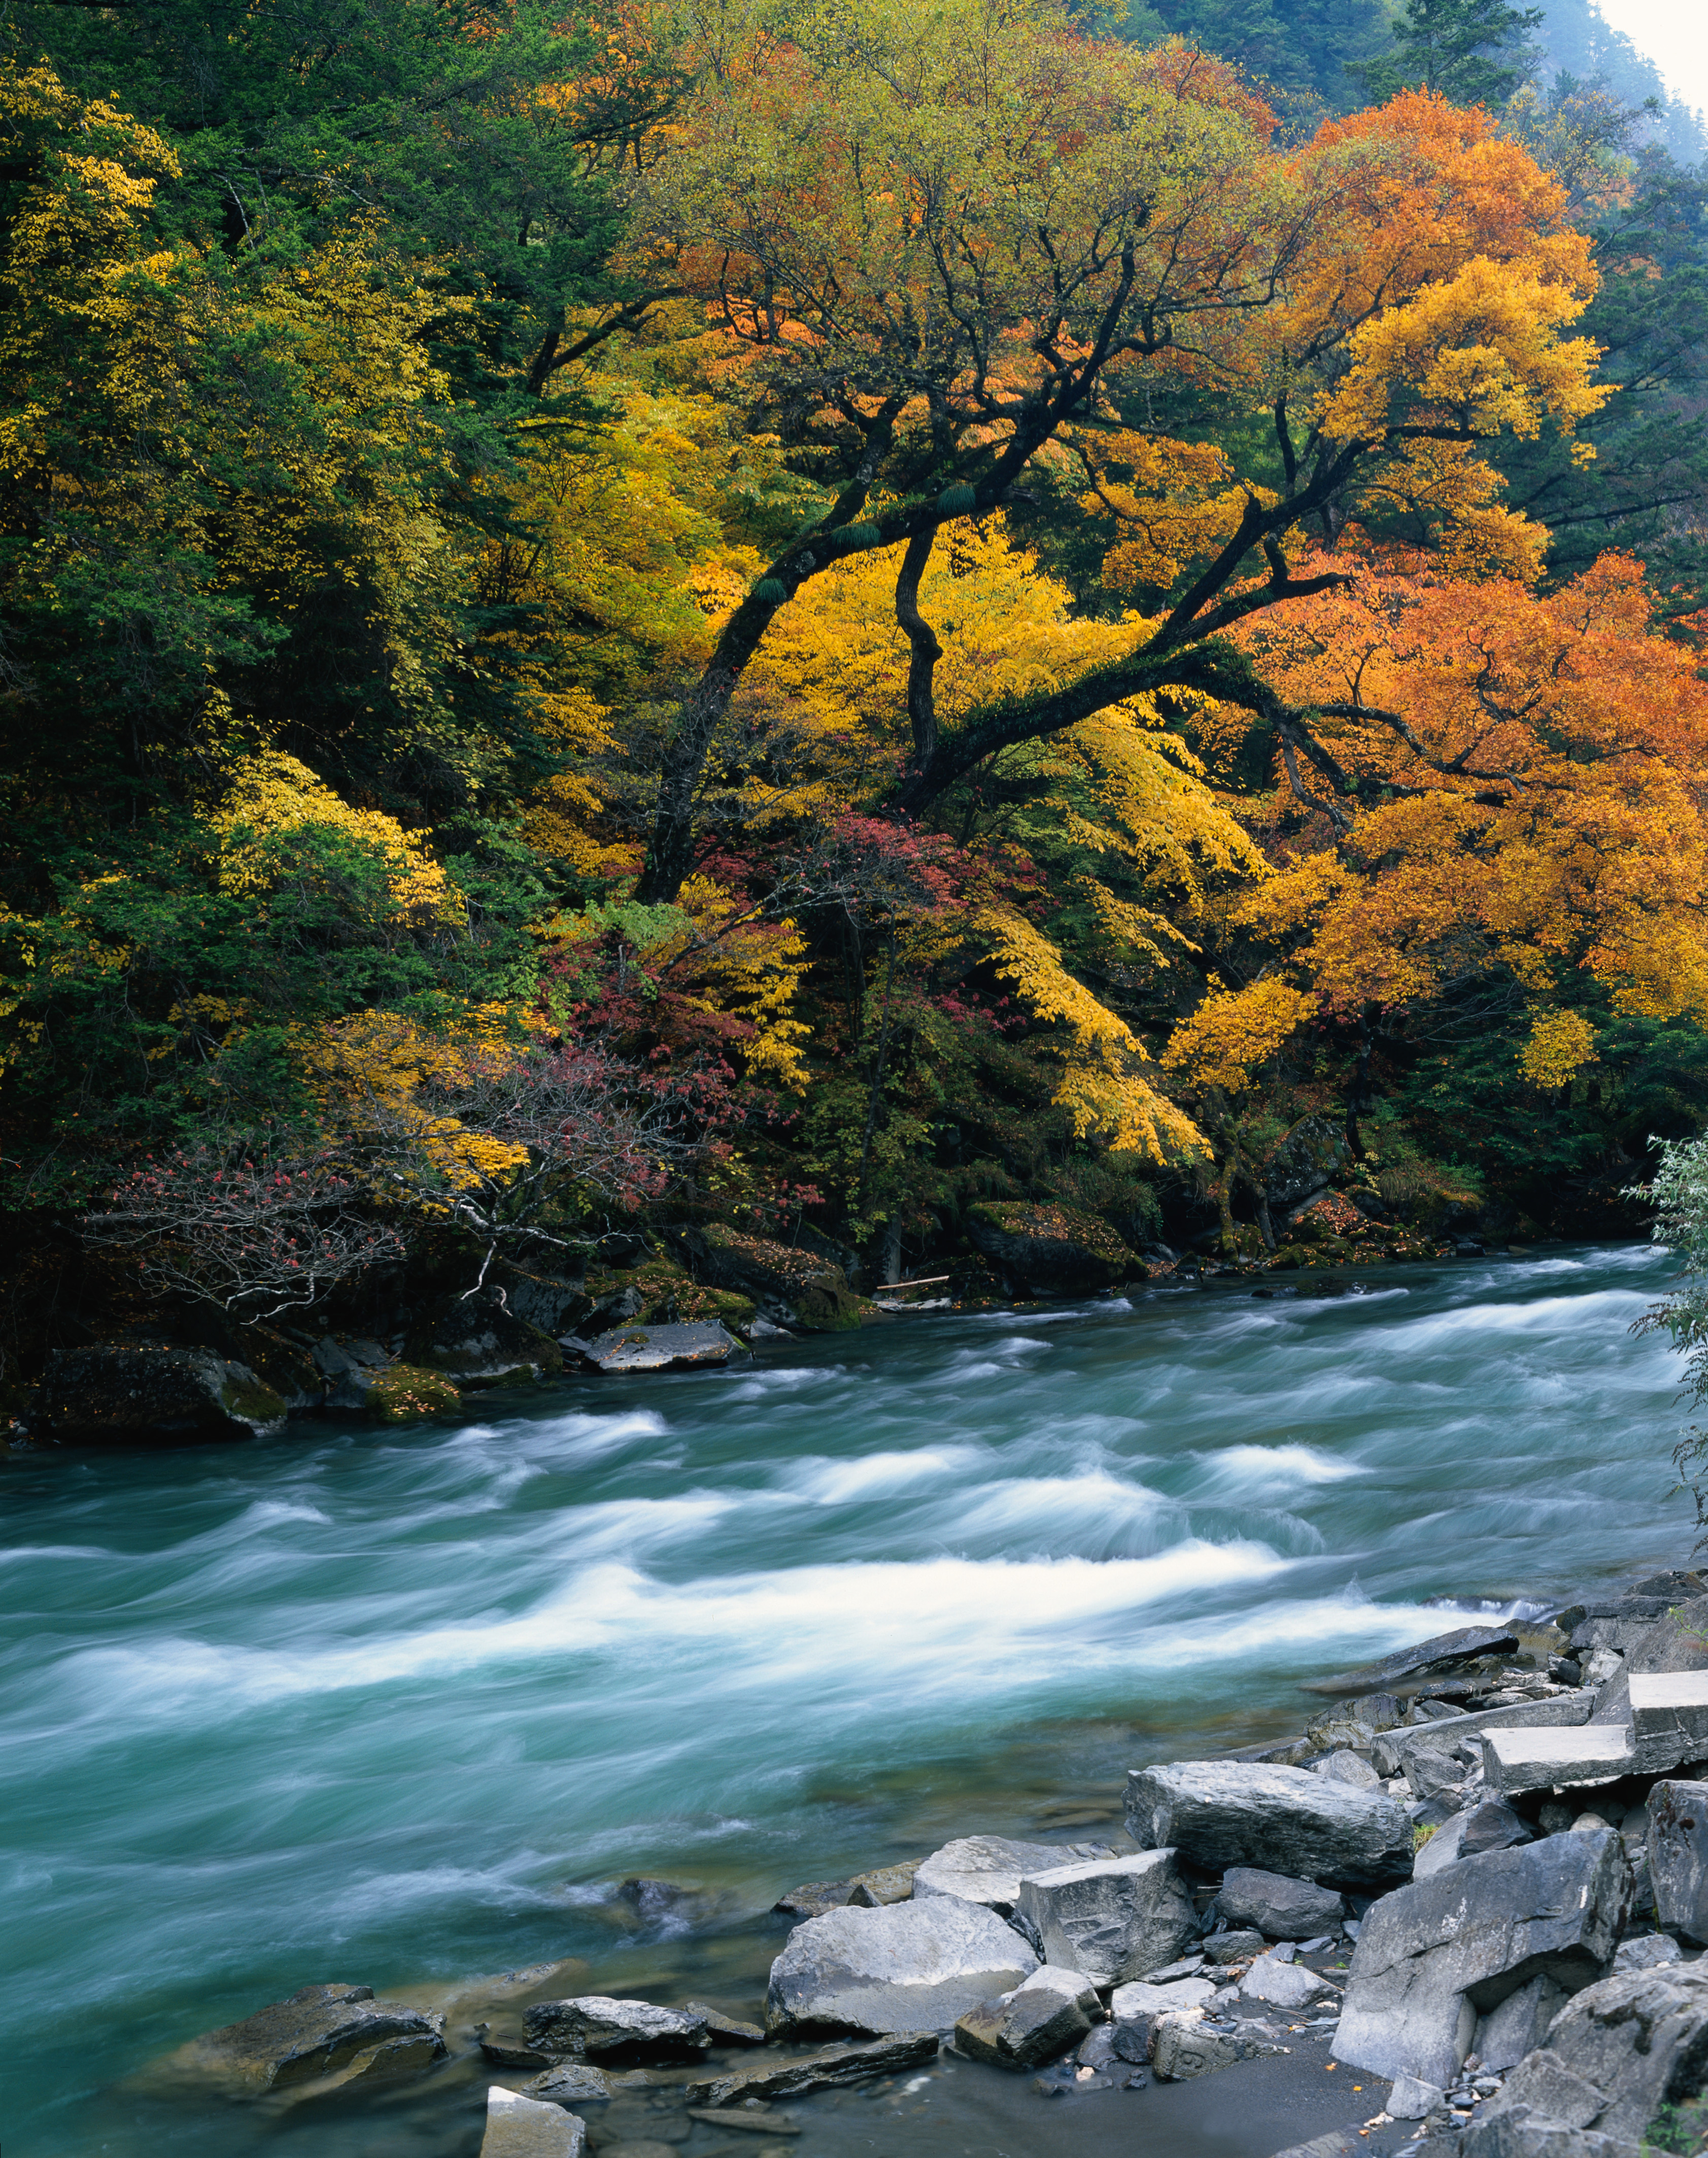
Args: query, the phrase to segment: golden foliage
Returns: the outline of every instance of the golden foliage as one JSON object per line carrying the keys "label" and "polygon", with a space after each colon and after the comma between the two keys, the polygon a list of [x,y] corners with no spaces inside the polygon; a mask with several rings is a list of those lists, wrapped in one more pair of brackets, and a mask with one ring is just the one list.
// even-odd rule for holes
{"label": "golden foliage", "polygon": [[1244,1090],[1254,1076],[1316,1012],[1316,999],[1276,978],[1266,978],[1236,991],[1212,991],[1174,1032],[1162,1057],[1164,1068],[1179,1072],[1197,1084],[1215,1087],[1232,1096]]}
{"label": "golden foliage", "polygon": [[1040,1019],[1061,1027],[1066,1038],[1060,1046],[1066,1069],[1052,1099],[1066,1110],[1076,1135],[1160,1163],[1208,1150],[1192,1121],[1142,1076],[1136,1067],[1148,1056],[1139,1039],[1063,966],[1059,948],[1010,909],[993,907],[983,910],[975,924],[988,940],[996,972],[1014,983],[1017,994]]}
{"label": "golden foliage", "polygon": [[394,919],[421,927],[460,925],[466,919],[463,901],[423,845],[384,812],[351,808],[295,756],[269,750],[245,761],[209,822],[221,842],[219,875],[221,889],[232,892],[259,892],[272,888],[293,866],[265,842],[281,834],[319,828],[341,834],[379,859],[386,865]]}
{"label": "golden foliage", "polygon": [[1596,1033],[1582,1014],[1570,1009],[1539,1013],[1518,1055],[1519,1066],[1525,1078],[1540,1087],[1556,1088],[1570,1082],[1585,1065],[1596,1060]]}

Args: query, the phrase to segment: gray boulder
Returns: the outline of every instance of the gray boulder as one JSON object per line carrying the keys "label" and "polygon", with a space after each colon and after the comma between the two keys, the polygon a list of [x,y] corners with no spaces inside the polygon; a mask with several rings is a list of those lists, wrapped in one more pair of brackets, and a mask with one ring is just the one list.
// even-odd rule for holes
{"label": "gray boulder", "polygon": [[997,1836],[977,1835],[952,1840],[927,1857],[915,1871],[911,1893],[916,1898],[945,1895],[983,1905],[1007,1918],[1018,1902],[1021,1877],[1084,1860],[1103,1860],[1112,1855],[1107,1846],[1090,1843],[1065,1845],[1029,1843]]}
{"label": "gray boulder", "polygon": [[711,2040],[705,2014],[659,2007],[646,2001],[603,1996],[581,1996],[535,2004],[524,2011],[524,2026],[529,2043],[554,2058],[606,2057],[679,2059],[704,2050]]}
{"label": "gray boulder", "polygon": [[1047,1965],[1033,1973],[1019,1987],[962,2016],[955,2025],[957,2047],[972,2057],[1018,2072],[1037,2067],[1078,2046],[1103,2015],[1092,1980],[1081,1973]]}
{"label": "gray boulder", "polygon": [[1344,1748],[1331,1753],[1314,1765],[1314,1773],[1330,1780],[1343,1783],[1356,1789],[1373,1789],[1381,1780],[1370,1762],[1359,1751]]}
{"label": "gray boulder", "polygon": [[1250,1927],[1273,1939],[1307,1940],[1339,1924],[1346,1916],[1346,1906],[1338,1892],[1320,1887],[1313,1882],[1250,1867],[1233,1866],[1226,1871],[1217,1898],[1216,1909],[1231,1928]]}
{"label": "gray boulder", "polygon": [[1022,1881],[1014,1921],[1038,1947],[1046,1963],[1084,1972],[1099,1985],[1116,1985],[1167,1964],[1198,1931],[1197,1915],[1190,1897],[1174,1869],[1173,1850],[1153,1849],[1127,1858],[1077,1862],[1029,1876]]}
{"label": "gray boulder", "polygon": [[486,2130],[478,2158],[581,2158],[586,2149],[586,2122],[553,2103],[539,2101],[493,2084],[488,2090]]}
{"label": "gray boulder", "polygon": [[1660,1926],[1698,1944],[1708,1944],[1708,1784],[1669,1778],[1654,1783],[1649,1794],[1648,1860],[1655,1909]]}
{"label": "gray boulder", "polygon": [[1610,1963],[1627,1913],[1629,1877],[1618,1836],[1606,1830],[1545,1839],[1520,1848],[1480,1854],[1382,1897],[1367,1911],[1351,1963],[1335,2047],[1339,2059],[1381,2075],[1410,2074],[1446,2087],[1452,2083],[1473,2043],[1478,2018],[1536,1977],[1547,1976],[1571,1992],[1592,1983]]}
{"label": "gray boulder", "polygon": [[1295,1768],[1230,1762],[1174,1763],[1129,1773],[1125,1804],[1127,1830],[1143,1849],[1174,1846],[1183,1857],[1210,1871],[1261,1865],[1287,1876],[1358,1887],[1394,1879],[1410,1871],[1412,1856],[1411,1824],[1403,1807],[1381,1792],[1356,1789]]}
{"label": "gray boulder", "polygon": [[736,2069],[684,2086],[683,2100],[690,2108],[719,2109],[806,2094],[818,2089],[845,2087],[879,2076],[894,2074],[937,2057],[940,2046],[936,2029],[889,2035],[872,2043],[830,2046],[808,2054]]}
{"label": "gray boulder", "polygon": [[1512,1847],[1532,1840],[1535,1831],[1503,1798],[1491,1798],[1460,1810],[1439,1825],[1417,1851],[1413,1867],[1413,1878],[1423,1879],[1460,1859],[1489,1851]]}
{"label": "gray boulder", "polygon": [[1116,1987],[1111,1995],[1110,2013],[1113,2021],[1129,2023],[1143,2016],[1156,2017],[1205,2006],[1219,1989],[1215,1980],[1190,1976],[1166,1985],[1135,1980]]}
{"label": "gray boulder", "polygon": [[832,1909],[843,1907],[849,1903],[854,1885],[852,1878],[839,1881],[807,1882],[786,1893],[771,1908],[774,1913],[797,1919],[818,1917]]}
{"label": "gray boulder", "polygon": [[1604,1980],[1576,1995],[1559,2013],[1548,2032],[1548,2043],[1517,2068],[1464,2138],[1464,2158],[1540,2158],[1572,2147],[1562,2139],[1580,2134],[1584,2150],[1636,2150],[1649,2125],[1665,2106],[1684,2104],[1699,2094],[1708,2078],[1708,1964],[1673,1964]]}
{"label": "gray boulder", "polygon": [[30,1412],[31,1427],[38,1437],[72,1444],[170,1445],[251,1438],[281,1428],[287,1412],[286,1401],[245,1364],[228,1361],[208,1349],[152,1345],[107,1345],[57,1352],[49,1360]]}
{"label": "gray boulder", "polygon": [[766,2021],[772,2033],[818,2030],[884,2034],[947,2028],[960,2016],[1029,1978],[1040,1962],[1020,1935],[988,1909],[952,1897],[936,1897],[875,1908],[839,1908],[797,1925],[771,1966]]}
{"label": "gray boulder", "polygon": [[333,1983],[307,1986],[285,2002],[271,2005],[240,2022],[204,2034],[181,2050],[173,2064],[217,2081],[235,2094],[255,2094],[304,2083],[340,2071],[395,2073],[426,2067],[446,2056],[442,2016],[374,1998],[371,1988]]}

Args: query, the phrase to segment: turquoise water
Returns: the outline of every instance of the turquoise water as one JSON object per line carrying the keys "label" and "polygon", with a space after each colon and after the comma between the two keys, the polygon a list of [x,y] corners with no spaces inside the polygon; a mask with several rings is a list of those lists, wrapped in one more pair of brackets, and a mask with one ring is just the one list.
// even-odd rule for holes
{"label": "turquoise water", "polygon": [[[7,1960],[29,2039],[6,2049],[6,2158],[155,2152],[212,2158],[268,2150],[380,2158],[477,2148],[478,2078],[304,2122],[169,2104],[121,2080],[185,2037],[326,1978],[432,1997],[472,1974],[579,1955],[598,1985],[704,1991],[751,2008],[779,1933],[764,1910],[793,1882],[885,1862],[980,1829],[1083,1836],[1110,1821],[1128,1763],[1297,1731],[1305,1704],[1293,1681],[1462,1622],[1427,1598],[1503,1607],[1687,1551],[1687,1515],[1669,1492],[1676,1375],[1665,1350],[1626,1330],[1666,1278],[1662,1256],[1627,1247],[1370,1273],[1368,1294],[1256,1301],[1235,1290],[903,1321],[851,1338],[779,1345],[740,1374],[575,1383],[510,1399],[479,1422],[399,1434],[306,1423],[275,1443],[149,1454],[22,1456],[3,1466],[6,1622],[0,1684]],[[665,1874],[695,1897],[648,1931],[612,1893],[631,1872]]]}

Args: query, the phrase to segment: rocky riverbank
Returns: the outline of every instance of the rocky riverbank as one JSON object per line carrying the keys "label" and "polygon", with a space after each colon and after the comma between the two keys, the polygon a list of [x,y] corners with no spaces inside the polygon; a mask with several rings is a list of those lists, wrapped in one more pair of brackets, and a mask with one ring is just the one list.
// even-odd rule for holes
{"label": "rocky riverbank", "polygon": [[[791,1889],[775,1906],[781,1939],[761,2004],[594,1993],[586,1965],[548,1965],[472,1985],[450,2002],[378,2001],[361,1985],[321,1983],[184,2047],[146,2080],[156,2094],[197,2089],[278,2108],[338,2105],[396,2085],[446,2092],[447,2151],[479,2075],[487,2098],[482,2158],[812,2155],[837,2091],[907,2089],[952,2066],[1022,2094],[1035,2130],[1008,2121],[1020,2149],[1103,2150],[1111,2124],[1090,2095],[1130,2119],[1121,2148],[1153,2109],[1188,2148],[1192,2093],[1247,2093],[1240,2139],[1202,2147],[1308,2158],[1410,2148],[1424,2158],[1637,2158],[1641,2150],[1697,2151],[1708,2130],[1708,1577],[1682,1571],[1523,1620],[1463,1628],[1304,1690],[1318,1705],[1296,1739],[1244,1755],[1158,1763],[1128,1774],[1122,1833],[1094,1842],[1022,1842],[970,1830],[914,1862]],[[655,1918],[678,1894],[667,1882],[633,1881],[623,1894]]]}
{"label": "rocky riverbank", "polygon": [[969,1311],[1212,1283],[1249,1285],[1255,1296],[1345,1293],[1349,1270],[1484,1254],[1480,1239],[1422,1234],[1362,1212],[1335,1192],[1314,1192],[1296,1212],[1283,1244],[1226,1257],[1151,1242],[1133,1249],[1095,1217],[1059,1206],[988,1203],[972,1210],[972,1246],[926,1278],[899,1282],[869,1280],[857,1252],[804,1230],[788,1245],[713,1225],[606,1236],[573,1273],[534,1272],[498,1264],[477,1290],[405,1302],[399,1285],[376,1278],[359,1306],[325,1314],[317,1324],[240,1322],[209,1308],[156,1311],[47,1353],[38,1378],[0,1391],[0,1448],[203,1443],[277,1433],[294,1417],[396,1425],[458,1415],[519,1389],[668,1370],[726,1368],[797,1339],[891,1324],[912,1310]]}

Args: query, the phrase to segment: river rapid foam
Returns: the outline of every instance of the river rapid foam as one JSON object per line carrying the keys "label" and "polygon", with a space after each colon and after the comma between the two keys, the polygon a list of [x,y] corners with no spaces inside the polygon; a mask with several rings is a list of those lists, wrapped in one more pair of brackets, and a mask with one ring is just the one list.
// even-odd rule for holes
{"label": "river rapid foam", "polygon": [[[698,1883],[703,1928],[757,1937],[751,1921],[792,1882],[920,1854],[954,1833],[1096,1833],[1130,1763],[1290,1733],[1303,1719],[1293,1680],[1443,1629],[1442,1597],[1494,1608],[1685,1554],[1690,1532],[1670,1489],[1677,1371],[1664,1347],[1628,1329],[1665,1282],[1664,1256],[1633,1247],[1373,1273],[1368,1293],[1318,1298],[1177,1291],[1071,1308],[906,1319],[857,1336],[777,1345],[740,1373],[576,1384],[485,1404],[482,1422],[400,1434],[298,1423],[276,1443],[146,1455],[24,1457],[7,1465],[1,1735],[12,1994],[31,2002],[32,2039],[8,2061],[7,2158],[139,2157],[161,2126],[101,2090],[153,2054],[317,1979],[416,1985],[575,1953],[641,1986],[656,1955],[611,1891],[637,1871]],[[225,2114],[217,2130],[186,2126],[178,2158],[296,2147]],[[323,2120],[318,2152],[426,2152],[406,2114],[350,2141]]]}

